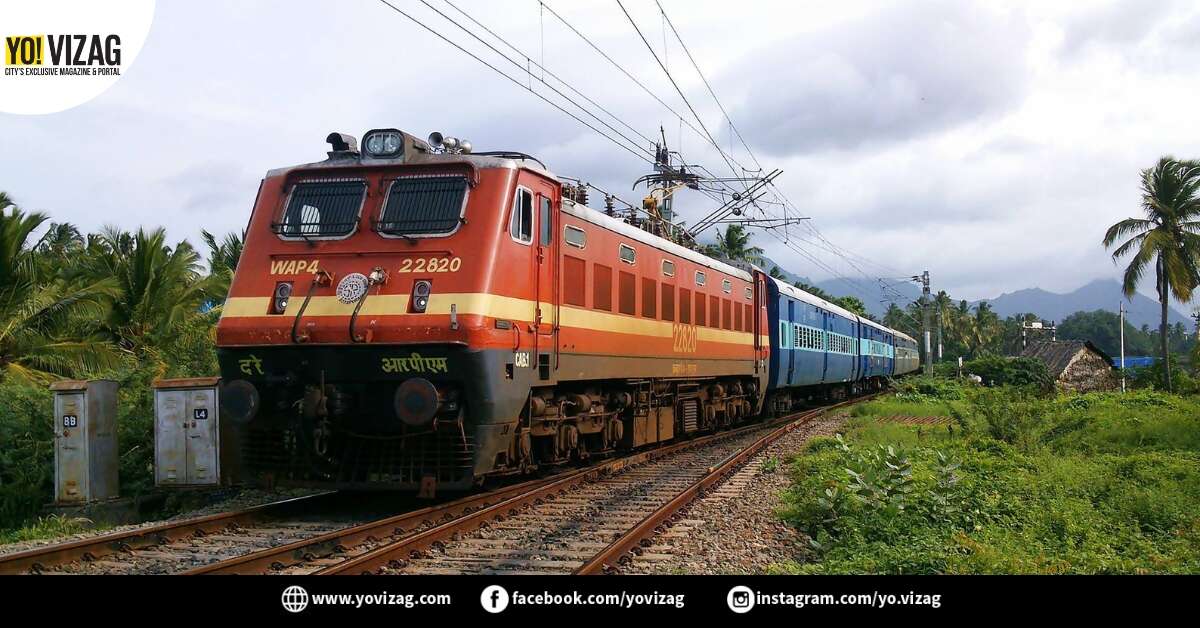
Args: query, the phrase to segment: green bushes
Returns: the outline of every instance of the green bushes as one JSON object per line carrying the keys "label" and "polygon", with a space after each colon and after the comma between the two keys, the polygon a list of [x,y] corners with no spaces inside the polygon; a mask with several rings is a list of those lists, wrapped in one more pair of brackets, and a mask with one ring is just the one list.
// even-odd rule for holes
{"label": "green bushes", "polygon": [[1036,445],[1048,422],[1048,402],[1017,388],[983,389],[975,395],[968,412],[956,412],[954,417],[962,428],[969,433],[983,432],[990,438],[1028,450]]}
{"label": "green bushes", "polygon": [[[852,420],[846,437],[817,439],[792,464],[795,482],[785,498],[784,518],[813,538],[811,562],[780,565],[779,571],[797,573],[1200,573],[1200,402],[1150,391],[1129,394],[1101,393],[1046,399],[1008,389],[969,391],[967,401],[958,402],[959,419],[952,427],[910,426],[876,422],[869,411]],[[947,405],[930,402],[923,414],[935,413]]]}
{"label": "green bushes", "polygon": [[0,422],[0,528],[11,522],[19,522],[35,515],[41,506],[53,500],[53,403],[51,394],[47,389],[0,383]]}
{"label": "green bushes", "polygon": [[[216,370],[215,352],[210,336],[214,316],[198,317],[183,326],[180,334],[166,349],[144,349],[140,358],[127,357],[121,367],[94,375],[114,379],[119,383],[117,434],[119,458],[120,495],[128,497],[139,495],[153,488],[153,381],[159,378],[214,374]],[[0,383],[0,456],[0,531],[21,526],[31,521],[43,505],[53,501],[53,398],[48,388],[11,381]]]}
{"label": "green bushes", "polygon": [[894,383],[895,395],[898,399],[917,401],[942,400],[959,400],[967,397],[963,383],[958,380],[940,377],[917,376],[917,377],[906,378]]}
{"label": "green bushes", "polygon": [[1043,362],[1037,359],[1024,357],[1010,358],[995,356],[984,356],[964,364],[964,371],[981,377],[984,383],[989,386],[1006,386],[1027,387],[1044,392],[1053,390],[1054,380]]}

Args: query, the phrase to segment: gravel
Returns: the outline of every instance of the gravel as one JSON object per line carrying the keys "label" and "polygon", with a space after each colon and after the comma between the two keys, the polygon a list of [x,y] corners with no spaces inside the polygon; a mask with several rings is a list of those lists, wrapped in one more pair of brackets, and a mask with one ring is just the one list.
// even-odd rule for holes
{"label": "gravel", "polygon": [[[848,417],[844,412],[820,417],[781,438],[751,460],[731,478],[683,512],[665,532],[654,539],[650,548],[621,571],[632,574],[762,574],[769,566],[789,560],[805,561],[809,553],[807,537],[782,521],[777,513],[782,505],[781,494],[791,486],[791,478],[786,461],[801,452],[806,442],[813,437],[832,435],[842,429]],[[780,462],[773,471],[762,467],[770,459]]]}
{"label": "gravel", "polygon": [[[153,526],[164,522],[203,516],[241,509],[317,492],[306,489],[280,489],[273,491],[253,489],[242,489],[223,498],[200,507],[182,512],[168,518],[151,520],[136,524],[131,524],[86,531],[69,535],[18,542],[0,545],[0,555],[4,555],[33,549],[53,544],[69,542],[109,534]],[[91,523],[85,519],[84,523]]]}

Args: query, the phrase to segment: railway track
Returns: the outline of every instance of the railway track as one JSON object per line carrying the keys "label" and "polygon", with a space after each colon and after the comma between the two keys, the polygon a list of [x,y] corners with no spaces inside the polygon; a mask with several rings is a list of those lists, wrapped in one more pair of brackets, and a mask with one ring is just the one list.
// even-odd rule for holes
{"label": "railway track", "polygon": [[218,514],[167,522],[4,555],[0,556],[0,574],[76,573],[81,574],[118,573],[171,573],[179,570],[181,565],[194,565],[228,553],[288,541],[342,525],[334,522],[304,521],[298,517],[328,507],[338,496],[333,492],[324,492]]}
{"label": "railway track", "polygon": [[661,525],[776,439],[828,410],[844,404],[837,404],[795,414],[781,421],[724,432],[625,459],[618,470],[601,466],[569,473],[477,511],[399,539],[312,572],[317,575],[380,574],[535,574],[558,573],[595,574],[612,570],[650,540]]}
{"label": "railway track", "polygon": [[615,568],[648,541],[666,521],[782,435],[841,403],[798,413],[773,422],[747,426],[616,459],[436,505],[348,526],[344,522],[310,517],[336,499],[335,493],[324,493],[216,515],[171,522],[0,556],[0,574],[36,573],[55,574],[149,573],[330,575],[374,573],[454,574],[461,573],[601,573]]}

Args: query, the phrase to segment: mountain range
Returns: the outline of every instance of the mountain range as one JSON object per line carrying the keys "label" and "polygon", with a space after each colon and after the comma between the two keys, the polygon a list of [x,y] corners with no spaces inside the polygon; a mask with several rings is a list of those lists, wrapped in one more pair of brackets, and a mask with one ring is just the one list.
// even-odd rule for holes
{"label": "mountain range", "polygon": [[[974,307],[981,301],[987,301],[1001,318],[1019,314],[1033,313],[1045,320],[1058,322],[1075,312],[1101,309],[1116,312],[1120,302],[1125,301],[1127,320],[1135,327],[1146,325],[1153,329],[1158,327],[1160,315],[1160,304],[1152,298],[1137,292],[1131,300],[1125,300],[1120,282],[1113,279],[1097,279],[1067,293],[1056,293],[1035,287],[1002,294],[994,298],[973,301],[969,304]],[[817,287],[834,296],[854,296],[862,300],[869,314],[881,319],[891,301],[903,306],[920,298],[920,287],[917,283],[902,281],[886,281],[886,291],[879,282],[850,278],[833,278],[815,282],[806,277],[790,273],[779,266],[790,284],[798,280]],[[1189,329],[1193,329],[1191,318],[1172,306],[1168,312],[1169,324],[1182,323]],[[778,264],[765,258],[763,268],[769,269]]]}

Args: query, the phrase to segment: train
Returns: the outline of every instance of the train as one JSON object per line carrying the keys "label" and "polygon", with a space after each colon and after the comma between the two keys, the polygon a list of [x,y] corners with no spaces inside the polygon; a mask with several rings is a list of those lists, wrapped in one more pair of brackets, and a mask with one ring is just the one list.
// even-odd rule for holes
{"label": "train", "polygon": [[914,339],[770,277],[755,265],[714,259],[629,219],[588,207],[584,186],[557,176],[533,156],[513,151],[474,152],[467,141],[432,134],[427,141],[396,129],[373,129],[361,138],[332,132],[326,160],[268,171],[261,181],[245,233],[244,247],[216,328],[222,419],[236,426],[239,463],[245,474],[274,484],[413,491],[425,496],[477,486],[489,478],[527,474],[594,457],[647,448],[794,409],[813,400],[844,397],[869,390],[918,368]]}

